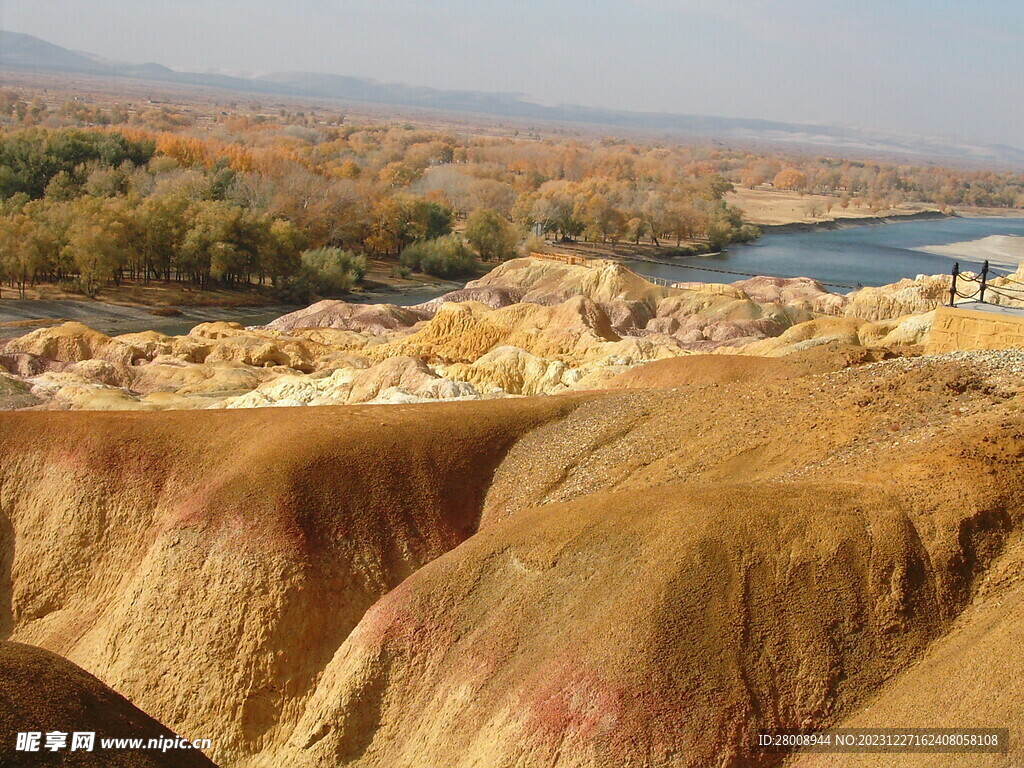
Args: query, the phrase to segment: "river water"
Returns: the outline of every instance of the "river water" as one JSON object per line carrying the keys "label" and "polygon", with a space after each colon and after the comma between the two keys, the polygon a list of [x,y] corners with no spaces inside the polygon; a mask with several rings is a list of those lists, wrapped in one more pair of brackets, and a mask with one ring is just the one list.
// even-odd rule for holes
{"label": "river water", "polygon": [[[696,269],[701,266],[717,269],[777,276],[807,276],[821,281],[857,286],[885,285],[906,277],[912,278],[919,274],[948,274],[954,261],[959,261],[962,269],[980,269],[980,261],[923,252],[915,248],[973,241],[992,235],[1024,236],[1024,218],[987,218],[950,218],[855,226],[842,229],[764,235],[756,242],[746,245],[734,245],[721,255],[675,259],[679,266],[635,261],[628,266],[641,274],[678,281],[727,282],[745,279],[743,274],[722,274]],[[849,290],[830,286],[835,293]]]}

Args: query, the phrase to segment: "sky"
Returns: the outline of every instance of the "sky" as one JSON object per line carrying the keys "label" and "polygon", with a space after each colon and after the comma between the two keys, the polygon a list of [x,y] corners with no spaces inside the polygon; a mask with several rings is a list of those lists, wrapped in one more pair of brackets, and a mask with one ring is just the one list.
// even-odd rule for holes
{"label": "sky", "polygon": [[62,46],[134,63],[155,61],[178,69],[253,74],[275,71],[317,71],[441,88],[518,92],[544,104],[567,103],[609,108],[846,125],[1024,146],[1024,0],[335,0],[0,0],[0,27],[37,36]]}

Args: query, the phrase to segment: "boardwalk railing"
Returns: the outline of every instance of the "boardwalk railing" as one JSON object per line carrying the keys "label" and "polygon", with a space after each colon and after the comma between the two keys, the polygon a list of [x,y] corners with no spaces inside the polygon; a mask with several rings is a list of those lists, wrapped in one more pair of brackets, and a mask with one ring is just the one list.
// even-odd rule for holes
{"label": "boardwalk railing", "polygon": [[677,281],[674,281],[663,278],[650,276],[641,276],[647,281],[659,286],[667,287],[671,288],[678,287]]}
{"label": "boardwalk railing", "polygon": [[530,257],[556,261],[567,264],[572,265],[588,267],[592,266],[587,258],[571,254],[531,252]]}
{"label": "boardwalk railing", "polygon": [[[954,262],[949,292],[949,307],[955,306],[958,299],[985,305],[1019,307],[1024,301],[1024,282],[1015,279],[1016,273],[1002,272],[992,269],[987,259],[979,273],[960,271],[959,262]],[[999,278],[1002,282],[995,284],[989,283],[991,277]]]}

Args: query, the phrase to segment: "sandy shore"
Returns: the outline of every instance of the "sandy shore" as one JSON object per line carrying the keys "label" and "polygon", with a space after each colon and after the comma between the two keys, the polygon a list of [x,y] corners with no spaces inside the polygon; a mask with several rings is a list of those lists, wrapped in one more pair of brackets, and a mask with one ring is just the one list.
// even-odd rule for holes
{"label": "sandy shore", "polygon": [[885,218],[918,215],[925,211],[939,213],[937,206],[925,203],[911,203],[874,213],[865,205],[850,205],[845,209],[840,206],[839,198],[832,196],[801,194],[796,192],[738,187],[726,196],[727,202],[740,208],[743,212],[745,220],[758,226],[769,228],[793,225],[822,225],[846,220],[852,222],[868,222]]}
{"label": "sandy shore", "polygon": [[1024,259],[1024,237],[1012,235],[991,235],[977,240],[954,243],[946,245],[926,246],[915,249],[920,251],[945,256],[953,259],[957,258],[981,262],[987,259],[993,265],[1016,269]]}

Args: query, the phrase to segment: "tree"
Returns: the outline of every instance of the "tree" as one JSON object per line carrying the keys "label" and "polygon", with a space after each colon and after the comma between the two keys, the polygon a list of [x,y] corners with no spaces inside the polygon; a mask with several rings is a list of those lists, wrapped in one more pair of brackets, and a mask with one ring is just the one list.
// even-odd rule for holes
{"label": "tree", "polygon": [[182,247],[182,266],[196,281],[205,287],[211,278],[217,279],[231,287],[242,277],[248,278],[258,266],[258,258],[269,237],[269,220],[255,216],[239,206],[222,201],[202,201],[196,204],[196,211]]}
{"label": "tree", "polygon": [[[306,237],[289,221],[279,219],[273,221],[270,226],[266,246],[259,261],[260,282],[262,283],[265,275],[269,275],[272,285],[277,288],[281,280],[295,273],[303,261],[302,249],[306,246]],[[340,253],[340,249],[331,249]],[[362,278],[361,273],[357,279]],[[365,258],[363,264],[365,270]]]}
{"label": "tree", "polygon": [[75,218],[67,233],[67,241],[63,248],[63,254],[78,273],[80,289],[87,296],[95,296],[103,282],[118,279],[128,259],[129,250],[124,223],[116,211],[94,198],[85,197],[74,202]]}
{"label": "tree", "polygon": [[670,215],[665,200],[661,195],[656,193],[649,196],[642,207],[642,217],[646,224],[647,232],[655,246],[661,247],[659,240],[669,225]]}
{"label": "tree", "polygon": [[503,261],[513,257],[519,239],[516,230],[508,220],[491,209],[481,208],[471,213],[466,223],[465,237],[483,261]]}
{"label": "tree", "polygon": [[187,197],[181,194],[154,194],[144,200],[135,211],[135,228],[137,246],[141,260],[141,272],[145,280],[164,278],[170,280],[172,269],[180,266],[179,259],[189,227],[190,213],[190,203]]}
{"label": "tree", "polygon": [[366,239],[367,247],[382,254],[399,253],[408,242],[406,229],[407,223],[406,211],[398,199],[390,197],[384,197],[373,206],[370,233]]}
{"label": "tree", "polygon": [[641,218],[635,216],[627,221],[625,237],[635,244],[639,244],[641,238],[646,233],[646,222]]}
{"label": "tree", "polygon": [[492,179],[477,179],[470,184],[469,195],[472,208],[490,208],[505,217],[510,216],[516,197],[515,192],[509,184]]}
{"label": "tree", "polygon": [[392,188],[407,187],[419,178],[421,174],[418,170],[403,162],[391,162],[379,172],[379,180],[385,185]]}
{"label": "tree", "polygon": [[68,201],[78,196],[81,192],[80,186],[74,177],[63,169],[52,177],[45,188],[44,193],[46,198],[57,201]]}
{"label": "tree", "polygon": [[742,185],[752,189],[764,183],[766,179],[762,172],[757,168],[746,168],[741,172],[740,180]]}
{"label": "tree", "polygon": [[416,197],[399,196],[397,197],[384,197],[374,205],[370,233],[367,239],[367,246],[374,250],[387,254],[392,252],[399,253],[411,242],[434,239],[445,235],[451,232],[451,210],[437,203]]}
{"label": "tree", "polygon": [[677,247],[681,245],[683,239],[690,240],[695,238],[704,226],[703,217],[690,202],[678,202],[671,208],[669,222],[669,233],[675,236]]}
{"label": "tree", "polygon": [[427,239],[435,239],[451,233],[452,210],[436,202],[426,200],[422,198],[409,198],[402,201],[406,211],[407,219],[407,238],[414,240]]}
{"label": "tree", "polygon": [[603,243],[611,239],[616,242],[620,237],[625,227],[625,217],[619,209],[614,207],[606,195],[598,193],[590,196],[580,207],[579,217],[585,224],[585,235],[595,240],[599,240]]}
{"label": "tree", "polygon": [[24,299],[26,295],[26,285],[36,277],[37,272],[42,269],[44,261],[44,245],[38,225],[23,213],[10,218],[0,219],[0,277],[10,280],[18,289],[19,298]]}
{"label": "tree", "polygon": [[774,178],[773,185],[776,189],[787,190],[802,190],[806,188],[808,180],[807,175],[801,171],[791,168],[781,170]]}

